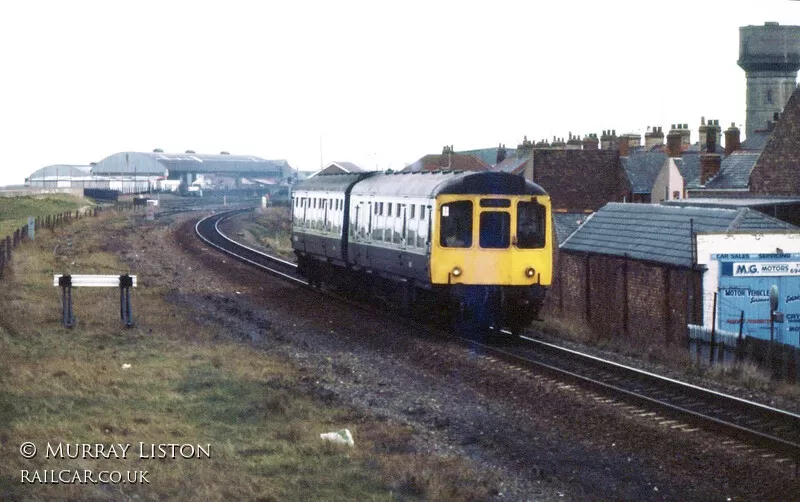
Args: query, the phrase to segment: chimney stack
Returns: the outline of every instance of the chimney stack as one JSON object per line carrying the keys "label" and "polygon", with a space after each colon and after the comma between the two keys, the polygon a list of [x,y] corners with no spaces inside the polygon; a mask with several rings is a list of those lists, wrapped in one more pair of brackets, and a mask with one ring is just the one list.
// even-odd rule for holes
{"label": "chimney stack", "polygon": [[648,130],[645,134],[645,151],[652,151],[656,146],[664,145],[664,135],[660,126],[653,126],[651,130],[648,126]]}
{"label": "chimney stack", "polygon": [[527,139],[527,136],[524,136],[523,141],[520,145],[519,143],[517,149],[520,153],[520,157],[529,152],[533,150],[534,147],[533,142]]}
{"label": "chimney stack", "polygon": [[681,130],[675,127],[674,123],[672,128],[669,132],[666,137],[667,147],[667,152],[669,157],[681,157],[682,147],[682,137]]}
{"label": "chimney stack", "polygon": [[714,120],[709,122],[708,127],[709,125],[708,132],[708,137],[713,136],[714,140],[715,152],[719,146],[721,146],[722,135],[721,132],[721,128],[719,124],[719,119]]}
{"label": "chimney stack", "polygon": [[[707,146],[708,131],[709,127],[706,123],[704,116],[701,116],[701,122],[700,126],[698,130],[700,151],[706,151]],[[713,122],[709,119],[709,125]]]}
{"label": "chimney stack", "polygon": [[505,159],[507,155],[507,151],[505,147],[502,143],[500,143],[497,150],[496,157],[496,164],[500,164]]}
{"label": "chimney stack", "polygon": [[701,167],[700,178],[700,184],[704,186],[712,178],[720,171],[721,163],[721,155],[714,153],[700,153],[700,160]]}
{"label": "chimney stack", "polygon": [[599,146],[599,140],[596,134],[592,133],[584,137],[583,142],[583,150],[597,150]]}
{"label": "chimney stack", "polygon": [[566,144],[563,137],[559,138],[554,136],[553,141],[550,146],[555,149],[565,149],[566,145]]}
{"label": "chimney stack", "polygon": [[602,135],[600,139],[601,149],[608,150],[617,149],[617,138],[615,130],[604,130]]}
{"label": "chimney stack", "polygon": [[682,146],[683,149],[688,148],[691,144],[691,133],[689,127],[688,129],[688,124],[683,124],[682,128],[679,128],[681,132]]}
{"label": "chimney stack", "polygon": [[729,155],[733,152],[741,149],[740,134],[740,130],[736,127],[734,122],[732,122],[730,127],[725,132],[725,156]]}
{"label": "chimney stack", "polygon": [[[714,129],[713,125],[709,126],[706,144],[705,147],[705,151],[708,153],[714,153],[716,152],[718,137]],[[701,152],[703,151],[701,148]]]}
{"label": "chimney stack", "polygon": [[578,150],[582,148],[582,143],[578,135],[573,136],[571,132],[569,134],[569,139],[566,144],[566,149],[573,150]]}

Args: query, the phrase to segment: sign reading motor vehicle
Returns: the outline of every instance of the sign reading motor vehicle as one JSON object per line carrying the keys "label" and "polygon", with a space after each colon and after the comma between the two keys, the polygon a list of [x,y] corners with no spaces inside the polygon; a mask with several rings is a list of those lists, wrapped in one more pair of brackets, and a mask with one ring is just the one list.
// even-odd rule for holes
{"label": "sign reading motor vehicle", "polygon": [[[743,335],[767,340],[773,338],[780,343],[785,343],[800,346],[798,338],[800,331],[800,254],[761,254],[725,254],[711,255],[712,259],[718,260],[720,273],[718,279],[717,327],[722,330],[736,333],[741,329]],[[771,323],[771,310],[777,310],[786,314],[783,322]],[[779,293],[774,299],[777,305],[771,307],[771,290],[776,287]],[[739,326],[743,317],[744,325]]]}

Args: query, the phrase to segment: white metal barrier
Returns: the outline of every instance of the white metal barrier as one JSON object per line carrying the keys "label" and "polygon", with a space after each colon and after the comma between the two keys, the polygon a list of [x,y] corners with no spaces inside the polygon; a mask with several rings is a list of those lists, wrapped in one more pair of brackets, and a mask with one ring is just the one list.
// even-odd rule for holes
{"label": "white metal barrier", "polygon": [[72,304],[72,287],[118,287],[120,291],[120,317],[127,327],[133,326],[132,309],[130,295],[130,288],[137,286],[137,276],[125,275],[54,275],[53,284],[62,288],[62,321],[65,327],[70,328],[74,327],[74,320]]}

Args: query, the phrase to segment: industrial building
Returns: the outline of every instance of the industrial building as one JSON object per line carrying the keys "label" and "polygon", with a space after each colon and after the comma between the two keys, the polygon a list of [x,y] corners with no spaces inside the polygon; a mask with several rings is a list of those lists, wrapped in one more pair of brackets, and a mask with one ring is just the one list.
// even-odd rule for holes
{"label": "industrial building", "polygon": [[293,175],[293,170],[286,160],[266,160],[257,156],[234,155],[224,152],[217,154],[198,154],[190,150],[183,153],[166,153],[156,150],[152,152],[120,152],[107,157],[92,166],[92,175],[109,180],[107,188],[125,193],[177,187],[179,185],[188,186],[201,180],[206,186],[212,185],[216,188],[232,189],[255,185],[272,185],[287,184]]}
{"label": "industrial building", "polygon": [[32,189],[82,189],[87,188],[112,190],[122,193],[137,193],[160,190],[177,190],[179,186],[188,187],[193,184],[208,188],[231,189],[259,187],[272,187],[289,184],[296,174],[286,160],[266,160],[256,156],[234,155],[224,152],[217,154],[197,154],[192,151],[181,153],[165,153],[158,149],[152,152],[122,152],[111,155],[98,162],[87,165],[52,165],[39,169],[26,178],[26,185]]}
{"label": "industrial building", "polygon": [[97,188],[93,185],[97,180],[92,176],[91,171],[92,166],[88,165],[77,165],[57,164],[43,167],[33,172],[25,180],[25,184],[32,188],[50,189],[59,188]]}

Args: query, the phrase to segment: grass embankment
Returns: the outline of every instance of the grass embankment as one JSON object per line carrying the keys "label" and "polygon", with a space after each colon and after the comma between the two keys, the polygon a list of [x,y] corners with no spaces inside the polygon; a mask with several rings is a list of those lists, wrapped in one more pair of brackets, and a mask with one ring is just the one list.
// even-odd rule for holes
{"label": "grass embankment", "polygon": [[247,230],[259,244],[281,256],[288,260],[294,260],[294,255],[291,244],[291,214],[289,208],[283,207],[268,207],[262,211],[252,213],[249,220],[250,225]]}
{"label": "grass embankment", "polygon": [[[164,299],[170,287],[159,283],[158,277],[139,277],[140,285],[133,293],[135,326],[129,329],[120,326],[117,289],[79,288],[73,292],[77,325],[72,331],[60,326],[59,288],[51,286],[53,273],[120,273],[129,271],[117,256],[106,252],[110,231],[119,237],[146,223],[139,219],[110,212],[38,235],[15,253],[11,271],[0,284],[0,499],[138,500],[356,500],[427,499],[487,499],[488,488],[479,486],[459,460],[430,458],[403,451],[412,431],[372,420],[360,413],[322,403],[314,397],[313,386],[292,365],[253,346],[227,339],[217,326],[196,322],[193,313],[175,309]],[[69,469],[68,480],[76,473],[108,471],[146,471],[147,484],[22,484],[24,469],[28,480],[56,478]],[[70,444],[130,445],[125,458],[46,458],[48,442],[51,447]],[[167,458],[141,458],[140,443],[149,457],[151,444],[188,444],[210,450],[210,458]],[[321,442],[318,434],[349,426],[355,437],[355,449]],[[19,447],[28,440],[36,445],[39,453],[32,459],[23,458]]]}
{"label": "grass embankment", "polygon": [[69,211],[74,211],[91,203],[82,198],[66,194],[49,194],[40,196],[7,197],[0,197],[0,239],[11,234],[17,229],[26,224],[29,216],[37,217],[57,214]]}

